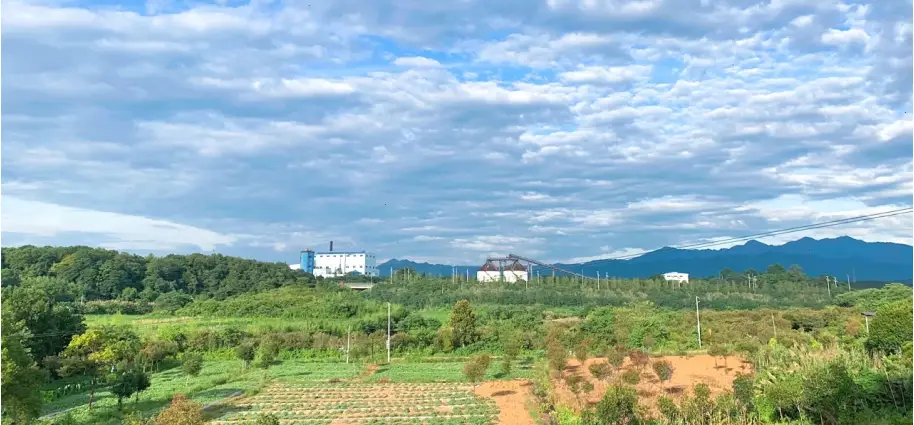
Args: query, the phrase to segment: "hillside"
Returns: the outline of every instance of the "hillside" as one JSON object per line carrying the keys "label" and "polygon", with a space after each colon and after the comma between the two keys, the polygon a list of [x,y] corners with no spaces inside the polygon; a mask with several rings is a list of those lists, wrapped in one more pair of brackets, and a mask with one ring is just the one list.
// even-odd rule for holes
{"label": "hillside", "polygon": [[[848,237],[818,240],[807,237],[780,245],[770,245],[754,240],[730,248],[690,250],[686,249],[664,248],[627,260],[598,260],[580,264],[559,264],[565,268],[576,271],[583,269],[585,274],[593,276],[598,272],[602,275],[627,278],[645,277],[672,271],[684,272],[697,276],[713,276],[726,269],[741,273],[751,269],[760,271],[775,263],[787,267],[796,263],[810,276],[826,274],[845,280],[849,275],[858,282],[869,281],[885,282],[892,281],[910,284],[914,249],[909,245],[879,242],[867,242]],[[433,275],[450,276],[453,265],[421,263],[394,259],[379,265],[382,275],[389,275],[391,269],[412,268],[418,272]],[[463,275],[468,271],[473,275],[480,265],[462,265],[457,267],[458,274]]]}

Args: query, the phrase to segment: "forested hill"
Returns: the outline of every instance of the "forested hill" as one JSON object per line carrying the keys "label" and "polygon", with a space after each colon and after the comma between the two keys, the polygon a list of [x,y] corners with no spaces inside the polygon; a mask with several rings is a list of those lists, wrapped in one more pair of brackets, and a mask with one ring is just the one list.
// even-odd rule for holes
{"label": "forested hill", "polygon": [[86,300],[101,300],[112,299],[154,301],[159,294],[177,291],[193,295],[201,295],[219,299],[255,290],[263,290],[298,284],[313,283],[313,277],[300,271],[292,270],[284,263],[270,263],[215,254],[168,255],[163,257],[134,255],[110,250],[80,246],[68,247],[45,247],[23,246],[12,248],[2,248],[2,286],[16,286],[22,279],[36,277],[51,277],[75,285],[75,291]]}

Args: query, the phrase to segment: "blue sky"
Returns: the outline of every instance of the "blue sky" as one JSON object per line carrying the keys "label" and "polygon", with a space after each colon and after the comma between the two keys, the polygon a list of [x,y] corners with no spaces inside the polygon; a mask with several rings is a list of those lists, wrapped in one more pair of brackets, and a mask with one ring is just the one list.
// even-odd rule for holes
{"label": "blue sky", "polygon": [[[489,254],[517,253],[554,262],[590,259],[796,226],[912,205],[912,26],[910,1],[846,2],[719,0],[373,1],[320,1],[114,2],[10,0],[3,5],[2,244],[84,244],[142,253],[214,252],[292,263],[302,247],[323,248],[332,239],[340,249],[367,249],[383,257],[447,263],[476,263]],[[848,234],[862,239],[911,243],[912,216],[904,216],[808,233],[814,238]]]}

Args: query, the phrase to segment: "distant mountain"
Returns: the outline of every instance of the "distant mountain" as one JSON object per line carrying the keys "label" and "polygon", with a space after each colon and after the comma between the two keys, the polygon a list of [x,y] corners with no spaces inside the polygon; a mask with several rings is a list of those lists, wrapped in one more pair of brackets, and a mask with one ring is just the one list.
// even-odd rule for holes
{"label": "distant mountain", "polygon": [[[914,248],[910,245],[880,242],[867,242],[844,236],[836,238],[818,240],[806,237],[781,245],[770,245],[753,240],[734,247],[716,250],[710,249],[687,250],[667,247],[627,260],[598,260],[580,264],[555,264],[573,271],[583,270],[586,275],[595,276],[599,272],[603,276],[626,277],[646,277],[673,271],[688,273],[697,277],[712,276],[727,268],[739,272],[751,269],[763,271],[770,265],[779,264],[783,266],[798,265],[810,276],[825,274],[844,280],[849,275],[859,281],[890,281],[910,283],[912,279]],[[432,275],[451,276],[452,265],[421,263],[394,259],[379,265],[382,275],[387,276],[391,270],[410,267],[419,272]],[[456,266],[459,275],[464,276],[467,271],[472,275],[482,264],[469,266]]]}

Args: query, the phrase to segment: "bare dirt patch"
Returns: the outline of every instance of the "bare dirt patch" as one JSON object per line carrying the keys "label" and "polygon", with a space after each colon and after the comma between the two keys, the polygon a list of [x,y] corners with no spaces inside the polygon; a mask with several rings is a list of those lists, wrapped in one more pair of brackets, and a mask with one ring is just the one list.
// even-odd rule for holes
{"label": "bare dirt patch", "polygon": [[535,425],[532,417],[527,408],[527,403],[533,401],[532,388],[532,383],[525,380],[513,380],[511,381],[493,381],[482,383],[474,389],[475,394],[482,397],[493,398],[499,408],[498,425]]}
{"label": "bare dirt patch", "polygon": [[[685,394],[691,394],[691,390],[694,385],[700,383],[706,384],[714,395],[730,390],[737,373],[751,373],[751,366],[738,357],[728,357],[725,362],[722,357],[715,358],[709,355],[697,355],[695,356],[674,356],[652,357],[651,362],[661,359],[669,361],[674,369],[671,381],[663,383],[663,393],[675,399],[681,398]],[[562,375],[562,379],[554,379],[558,403],[577,409],[600,400],[610,384],[621,381],[620,376],[626,370],[638,370],[627,358],[620,371],[614,371],[608,380],[598,380],[590,374],[589,368],[590,364],[607,362],[606,358],[590,358],[582,365],[577,359],[570,359]],[[655,409],[657,399],[661,394],[661,383],[648,364],[641,372],[641,381],[635,387],[639,395],[641,403],[651,411]],[[578,398],[573,394],[565,383],[564,376],[579,375],[593,384],[594,388],[591,392]]]}

